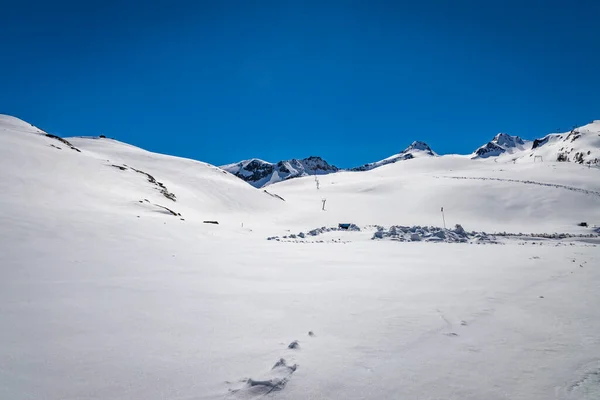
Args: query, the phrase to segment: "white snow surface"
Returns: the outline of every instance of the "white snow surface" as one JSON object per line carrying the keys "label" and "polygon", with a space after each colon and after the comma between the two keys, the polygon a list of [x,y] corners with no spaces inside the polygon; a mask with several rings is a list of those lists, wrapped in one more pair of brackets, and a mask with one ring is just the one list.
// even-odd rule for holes
{"label": "white snow surface", "polygon": [[[422,157],[363,172],[342,172],[321,176],[318,190],[312,176],[275,183],[265,192],[216,167],[198,161],[157,154],[105,138],[66,138],[79,152],[27,123],[0,115],[0,357],[0,399],[254,399],[265,397],[288,399],[557,399],[596,400],[600,398],[600,242],[595,231],[600,223],[600,170],[575,163],[511,161],[503,158],[474,160],[461,156]],[[575,236],[560,240],[530,237],[497,237],[501,244],[437,243],[371,239],[379,224],[392,231],[393,226],[442,226],[441,206],[449,229],[460,223],[467,231],[494,233],[569,233]],[[266,238],[336,226],[340,223],[355,223],[361,230],[320,229],[314,240],[273,241]],[[583,136],[576,143],[595,144],[593,135]]]}

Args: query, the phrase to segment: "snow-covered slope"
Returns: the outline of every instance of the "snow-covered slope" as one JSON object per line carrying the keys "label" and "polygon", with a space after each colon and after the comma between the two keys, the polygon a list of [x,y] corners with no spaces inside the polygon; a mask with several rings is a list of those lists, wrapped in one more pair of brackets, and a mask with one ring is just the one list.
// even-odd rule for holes
{"label": "snow-covered slope", "polygon": [[415,158],[428,157],[434,157],[438,155],[425,143],[420,141],[414,141],[413,143],[401,152],[380,161],[366,164],[362,166],[352,168],[351,171],[366,171],[399,161],[408,160]]}
{"label": "snow-covered slope", "polygon": [[40,134],[45,135],[46,133],[40,129],[22,120],[12,116],[0,114],[0,132],[5,134],[9,134],[13,132],[22,132]]}
{"label": "snow-covered slope", "polygon": [[530,150],[523,153],[523,157],[533,159],[537,156],[541,156],[543,161],[555,161],[574,162],[584,164],[600,165],[600,119],[591,123],[575,129],[566,133],[549,134],[543,138],[534,140]]}
{"label": "snow-covered slope", "polygon": [[[586,221],[600,225],[600,171],[571,163],[496,163],[491,159],[473,160],[463,156],[422,157],[421,158],[387,165],[365,172],[341,172],[321,177],[318,191],[311,178],[302,178],[273,185],[270,190],[284,197],[296,211],[289,219],[290,223],[296,219],[308,221],[318,217],[321,225],[331,226],[341,222],[352,222],[359,225],[372,224],[430,225],[441,226],[442,220],[440,208],[444,207],[448,225],[459,223],[471,230],[522,232],[568,232],[577,231],[576,223]],[[321,212],[321,201],[326,198],[327,213]]]}
{"label": "snow-covered slope", "polygon": [[[600,341],[600,310],[598,238],[501,240],[499,245],[411,243],[371,240],[377,228],[368,225],[442,225],[441,206],[449,227],[460,222],[466,230],[590,234],[600,222],[600,182],[597,169],[573,163],[497,163],[492,159],[471,160],[460,156],[420,157],[363,172],[341,172],[320,177],[318,189],[312,176],[286,180],[260,190],[215,167],[201,162],[157,154],[105,138],[57,138],[14,118],[0,118],[0,399],[39,399],[246,399],[273,397],[280,399],[529,399],[590,400],[600,399]],[[322,227],[336,227],[340,222],[359,224],[361,232],[324,232],[316,240],[270,241],[266,237]],[[202,223],[206,220],[219,220],[219,225]]]}
{"label": "snow-covered slope", "polygon": [[271,163],[256,158],[222,166],[220,168],[229,172],[258,188],[284,180],[310,175],[322,175],[337,172],[338,168],[329,164],[320,157],[312,156],[304,159],[293,159]]}
{"label": "snow-covered slope", "polygon": [[499,161],[526,162],[573,162],[581,164],[600,165],[600,121],[595,121],[591,123],[564,133],[553,133],[541,138],[530,141],[523,140],[519,137],[502,134],[497,135],[493,140],[475,151],[471,157],[475,159],[488,158],[495,158]]}
{"label": "snow-covered slope", "polygon": [[[241,215],[271,211],[284,206],[284,202],[249,186],[235,177],[214,166],[202,162],[148,152],[139,148],[106,138],[71,138],[67,140],[49,136],[44,132],[17,119],[4,116],[0,120],[0,132],[1,136],[0,157],[5,172],[2,177],[3,201],[28,216],[42,215],[47,216],[55,212],[68,212],[86,219],[95,213],[132,218],[156,218],[160,216],[161,223],[165,215],[173,217],[164,221],[179,222],[181,217],[188,223],[200,223],[204,220],[217,220],[239,224]],[[172,216],[169,209],[180,215]]]}
{"label": "snow-covered slope", "polygon": [[481,158],[496,157],[505,154],[513,154],[524,150],[531,147],[531,141],[525,141],[517,136],[513,136],[503,133],[499,133],[491,141],[477,149],[473,154],[473,158]]}

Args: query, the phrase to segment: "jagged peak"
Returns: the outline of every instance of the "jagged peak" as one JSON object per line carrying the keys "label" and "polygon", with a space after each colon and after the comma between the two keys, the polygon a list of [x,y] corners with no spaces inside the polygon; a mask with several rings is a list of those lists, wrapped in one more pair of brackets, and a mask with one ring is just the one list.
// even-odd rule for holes
{"label": "jagged peak", "polygon": [[518,136],[514,136],[504,133],[499,133],[493,138],[492,142],[493,142],[501,146],[506,146],[513,147],[517,145],[523,145],[524,143],[523,139]]}
{"label": "jagged peak", "polygon": [[325,161],[322,157],[318,156],[310,156],[308,157],[301,160],[303,161]]}
{"label": "jagged peak", "polygon": [[494,136],[492,140],[475,150],[473,158],[481,158],[496,157],[508,152],[510,154],[515,151],[522,150],[526,143],[523,139],[518,136],[514,136],[501,132]]}
{"label": "jagged peak", "polygon": [[428,144],[422,141],[413,141],[410,145],[397,155],[391,157],[389,158],[393,158],[399,156],[408,156],[407,159],[413,158],[410,157],[413,153],[422,155],[437,156],[437,153],[434,152]]}
{"label": "jagged peak", "polygon": [[429,145],[426,143],[422,141],[413,141],[403,152],[403,153],[414,150],[427,151],[434,153],[433,152]]}

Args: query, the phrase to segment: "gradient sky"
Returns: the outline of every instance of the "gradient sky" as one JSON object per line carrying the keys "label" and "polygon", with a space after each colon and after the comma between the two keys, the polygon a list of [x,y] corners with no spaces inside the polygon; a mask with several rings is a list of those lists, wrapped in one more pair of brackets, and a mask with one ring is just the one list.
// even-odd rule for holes
{"label": "gradient sky", "polygon": [[600,118],[600,1],[555,0],[359,1],[232,1],[16,1],[0,0],[0,113],[12,114],[59,136],[104,135],[154,151],[188,157],[218,165],[255,157],[270,161],[318,155],[343,168],[375,161],[398,152],[415,140],[425,140],[437,153],[469,153],[501,131],[531,139]]}

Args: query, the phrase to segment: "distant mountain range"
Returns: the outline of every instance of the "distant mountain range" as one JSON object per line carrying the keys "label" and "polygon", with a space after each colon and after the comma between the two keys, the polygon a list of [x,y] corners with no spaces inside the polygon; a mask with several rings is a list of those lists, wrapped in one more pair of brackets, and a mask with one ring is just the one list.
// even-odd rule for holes
{"label": "distant mountain range", "polygon": [[[272,163],[255,158],[219,167],[225,170],[256,187],[261,187],[288,179],[311,175],[323,175],[340,171],[341,169],[328,163],[320,157],[313,156],[303,159],[299,159],[283,160],[276,163]],[[351,171],[365,171],[396,162],[416,158],[437,156],[425,142],[416,141],[401,152],[380,161],[349,169]]]}
{"label": "distant mountain range", "polygon": [[237,163],[221,166],[220,168],[231,173],[256,187],[261,187],[284,180],[310,175],[320,175],[327,174],[339,171],[337,167],[329,164],[320,157],[313,156],[303,159],[295,159],[280,161],[276,163],[272,163],[255,158],[253,159],[241,161]]}
{"label": "distant mountain range", "polygon": [[[478,148],[470,155],[464,155],[475,160],[494,159],[498,161],[557,161],[600,164],[600,119],[591,123],[564,133],[556,133],[531,141],[503,133],[499,133],[489,142]],[[261,187],[285,180],[311,175],[324,175],[344,170],[328,163],[320,157],[313,156],[303,159],[284,160],[274,163],[254,158],[219,167],[256,187]],[[368,171],[388,164],[420,158],[439,157],[424,141],[414,141],[410,146],[398,153],[382,160],[347,169],[345,171]]]}

